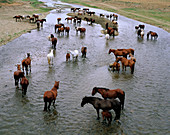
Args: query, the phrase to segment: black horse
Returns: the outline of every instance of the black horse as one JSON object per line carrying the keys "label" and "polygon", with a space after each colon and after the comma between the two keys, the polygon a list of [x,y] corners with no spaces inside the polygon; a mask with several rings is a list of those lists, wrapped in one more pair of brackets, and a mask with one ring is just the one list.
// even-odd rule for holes
{"label": "black horse", "polygon": [[118,120],[120,119],[121,105],[119,101],[114,99],[111,99],[107,100],[96,97],[84,97],[82,100],[81,104],[82,108],[86,103],[88,103],[92,104],[95,109],[96,109],[97,113],[97,119],[101,118],[99,116],[99,110],[102,109],[104,111],[113,109],[114,110],[116,115],[114,119],[114,120]]}

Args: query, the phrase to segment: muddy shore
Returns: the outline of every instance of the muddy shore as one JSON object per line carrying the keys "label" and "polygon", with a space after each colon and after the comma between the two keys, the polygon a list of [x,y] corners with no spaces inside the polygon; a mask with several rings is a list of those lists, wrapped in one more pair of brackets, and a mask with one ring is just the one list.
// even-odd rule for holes
{"label": "muddy shore", "polygon": [[23,1],[21,0],[17,0],[17,1],[11,4],[5,3],[0,3],[1,8],[0,9],[0,34],[0,46],[3,45],[4,45],[9,42],[18,37],[24,33],[30,32],[31,30],[36,28],[36,24],[34,23],[29,23],[29,21],[27,20],[25,20],[17,22],[16,21],[13,17],[13,16],[20,15],[32,15],[32,13],[39,14],[40,14],[40,19],[45,18],[48,13],[49,15],[49,12],[40,12],[37,7],[37,9],[33,7],[32,7],[30,2]]}

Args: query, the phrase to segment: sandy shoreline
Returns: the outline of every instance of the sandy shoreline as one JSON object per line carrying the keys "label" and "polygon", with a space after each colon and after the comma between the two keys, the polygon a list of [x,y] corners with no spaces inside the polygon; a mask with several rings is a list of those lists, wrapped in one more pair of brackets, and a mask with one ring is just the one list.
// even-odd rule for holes
{"label": "sandy shoreline", "polygon": [[[24,2],[20,0],[21,1],[16,2],[12,4],[1,4],[0,13],[0,33],[0,46],[5,44],[20,36],[24,33],[26,33],[36,28],[36,24],[34,23],[29,23],[28,20],[25,20],[20,22],[16,22],[16,20],[12,18],[14,17],[12,16],[19,15],[33,15],[31,14],[27,14],[33,12],[38,14],[38,9],[33,8],[30,3],[31,2]],[[43,12],[45,13],[40,13],[40,19],[43,18],[45,18],[48,13],[49,15],[49,12]]]}

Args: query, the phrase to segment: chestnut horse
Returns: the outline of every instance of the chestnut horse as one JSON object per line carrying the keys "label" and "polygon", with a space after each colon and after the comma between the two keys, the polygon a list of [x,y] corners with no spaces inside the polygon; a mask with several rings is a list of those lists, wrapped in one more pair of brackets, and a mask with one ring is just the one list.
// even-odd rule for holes
{"label": "chestnut horse", "polygon": [[48,108],[49,112],[50,110],[51,102],[53,102],[54,109],[55,107],[55,102],[57,95],[57,89],[59,89],[59,81],[55,81],[55,83],[53,87],[50,91],[46,91],[44,94],[43,98],[45,103],[44,106],[44,111],[47,111],[47,103],[49,103]]}
{"label": "chestnut horse", "polygon": [[108,125],[110,125],[112,120],[112,115],[110,111],[106,110],[101,112],[103,120],[103,122],[106,118],[108,122]]}
{"label": "chestnut horse", "polygon": [[80,28],[75,27],[77,35],[79,30],[81,35],[83,33],[85,36],[86,28],[82,28],[78,27]]}
{"label": "chestnut horse", "polygon": [[56,30],[59,28],[64,27],[64,24],[56,24],[54,28],[55,28],[55,32],[56,34]]}
{"label": "chestnut horse", "polygon": [[[114,62],[114,63],[109,65],[110,68],[112,68],[113,71],[113,73],[115,70],[118,71],[119,74],[119,71],[120,71],[120,64],[118,62]],[[117,68],[115,69],[115,68]]]}
{"label": "chestnut horse", "polygon": [[65,31],[65,34],[66,32],[68,36],[69,35],[70,27],[64,27]]}
{"label": "chestnut horse", "polygon": [[110,98],[111,100],[111,98],[116,99],[117,97],[120,101],[120,103],[123,110],[124,108],[125,94],[125,92],[123,90],[119,89],[115,89],[111,90],[106,88],[96,87],[94,87],[92,91],[92,96],[94,96],[97,92],[101,94],[104,99]]}
{"label": "chestnut horse", "polygon": [[88,47],[82,47],[81,49],[82,57],[86,58],[87,48]]}
{"label": "chestnut horse", "polygon": [[114,53],[114,54],[117,59],[117,56],[122,56],[126,58],[127,58],[128,52],[124,50],[121,51],[113,49],[109,49],[109,55],[111,52]]}
{"label": "chestnut horse", "polygon": [[15,85],[17,89],[18,87],[18,83],[21,77],[22,78],[24,76],[24,72],[21,71],[20,65],[17,65],[17,71],[14,72]]}
{"label": "chestnut horse", "polygon": [[26,95],[28,84],[29,86],[29,83],[28,79],[24,76],[23,76],[20,83],[22,87],[22,94]]}
{"label": "chestnut horse", "polygon": [[149,39],[149,35],[151,35],[151,41],[152,39],[152,38],[157,39],[158,38],[158,34],[155,32],[149,31],[147,34],[147,39]]}
{"label": "chestnut horse", "polygon": [[51,38],[50,39],[52,43],[52,47],[55,49],[56,49],[57,39],[58,38],[55,38],[53,34],[51,34]]}
{"label": "chestnut horse", "polygon": [[122,57],[118,57],[117,59],[116,57],[116,62],[117,62],[121,61],[122,65],[122,71],[124,71],[124,67],[126,72],[126,67],[130,67],[131,71],[131,74],[135,73],[134,72],[135,63],[134,60],[130,60],[132,59],[128,60],[127,58]]}
{"label": "chestnut horse", "polygon": [[70,59],[70,53],[67,52],[66,57],[66,61],[69,61]]}
{"label": "chestnut horse", "polygon": [[72,17],[68,17],[64,19],[67,20],[67,24],[69,21],[72,23],[72,19],[74,19]]}
{"label": "chestnut horse", "polygon": [[27,58],[22,60],[22,69],[24,73],[24,68],[25,66],[26,74],[27,76],[28,74],[28,65],[31,73],[31,62],[30,53],[27,53]]}

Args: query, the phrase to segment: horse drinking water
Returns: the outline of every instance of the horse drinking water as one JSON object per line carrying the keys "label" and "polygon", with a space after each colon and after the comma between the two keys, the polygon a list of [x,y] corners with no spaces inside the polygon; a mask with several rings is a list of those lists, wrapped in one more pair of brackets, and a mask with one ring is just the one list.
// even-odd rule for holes
{"label": "horse drinking water", "polygon": [[47,103],[49,103],[48,108],[49,112],[50,110],[51,103],[53,100],[53,105],[55,109],[55,102],[57,95],[57,89],[59,89],[59,81],[55,81],[54,87],[49,91],[47,91],[45,92],[43,97],[45,105],[44,103],[44,111],[47,111]]}
{"label": "horse drinking water", "polygon": [[92,105],[94,105],[92,106],[96,109],[97,113],[97,119],[100,119],[99,114],[99,110],[101,109],[105,111],[105,110],[109,110],[113,109],[114,110],[116,115],[114,119],[114,120],[118,120],[120,119],[121,105],[119,101],[112,98],[112,99],[107,100],[96,97],[85,97],[82,99],[81,106],[82,107],[86,104],[88,103]]}
{"label": "horse drinking water", "polygon": [[115,89],[111,90],[106,88],[96,87],[94,87],[92,91],[92,96],[94,96],[97,92],[101,94],[104,99],[108,99],[106,98],[113,99],[111,98],[116,99],[117,97],[120,101],[120,103],[122,107],[123,110],[124,108],[125,94],[125,92],[123,90],[119,89]]}

